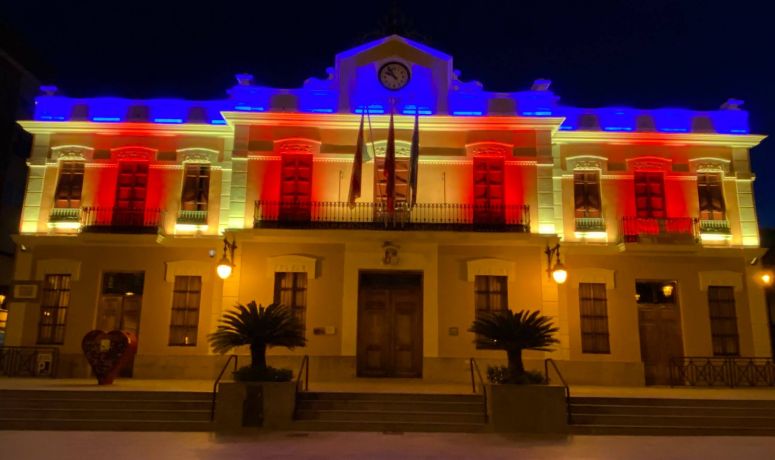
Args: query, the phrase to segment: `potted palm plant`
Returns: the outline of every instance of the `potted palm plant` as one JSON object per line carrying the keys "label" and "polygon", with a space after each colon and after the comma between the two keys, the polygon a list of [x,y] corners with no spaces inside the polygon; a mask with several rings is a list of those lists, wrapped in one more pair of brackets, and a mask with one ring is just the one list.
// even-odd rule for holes
{"label": "potted palm plant", "polygon": [[250,365],[241,368],[234,373],[235,383],[220,383],[216,411],[216,425],[222,430],[236,429],[245,426],[262,426],[272,428],[283,428],[291,421],[295,394],[295,388],[292,380],[292,371],[288,369],[276,369],[267,365],[266,352],[268,347],[281,346],[291,349],[305,346],[304,327],[288,307],[274,303],[264,307],[253,301],[245,305],[237,304],[233,310],[224,313],[215,332],[207,336],[213,351],[222,354],[241,346],[249,346],[251,358]]}
{"label": "potted palm plant", "polygon": [[490,382],[487,389],[489,395],[488,402],[491,422],[495,431],[520,432],[561,433],[567,432],[567,407],[563,388],[549,385],[529,385],[537,383],[546,383],[540,372],[526,371],[522,356],[523,350],[551,351],[550,347],[559,342],[554,336],[558,331],[549,317],[542,315],[537,311],[532,312],[524,310],[515,313],[510,310],[480,313],[468,330],[476,335],[474,342],[481,348],[507,351],[508,367],[491,366],[487,369]]}
{"label": "potted palm plant", "polygon": [[523,310],[515,313],[510,310],[481,313],[473,323],[469,331],[476,334],[475,342],[479,348],[504,350],[507,354],[508,367],[503,370],[493,367],[488,368],[488,376],[492,383],[541,383],[540,374],[526,372],[522,357],[523,350],[551,351],[550,346],[559,342],[553,336],[558,330],[552,323],[550,318],[542,315],[537,311],[531,312]]}

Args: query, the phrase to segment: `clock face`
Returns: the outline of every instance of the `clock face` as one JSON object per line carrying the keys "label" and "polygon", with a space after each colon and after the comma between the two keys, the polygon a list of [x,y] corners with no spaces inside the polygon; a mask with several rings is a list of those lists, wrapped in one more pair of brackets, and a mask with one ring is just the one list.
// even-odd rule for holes
{"label": "clock face", "polygon": [[386,88],[390,90],[398,90],[406,86],[410,79],[410,75],[408,67],[400,62],[388,62],[379,69],[378,76],[380,83]]}

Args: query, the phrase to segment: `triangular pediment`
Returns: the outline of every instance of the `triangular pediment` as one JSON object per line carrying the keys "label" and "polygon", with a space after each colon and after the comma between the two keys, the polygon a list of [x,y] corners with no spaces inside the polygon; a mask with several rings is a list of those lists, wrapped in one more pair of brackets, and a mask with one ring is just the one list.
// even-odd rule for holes
{"label": "triangular pediment", "polygon": [[358,63],[382,59],[389,57],[400,57],[418,63],[427,65],[429,61],[447,61],[451,63],[452,57],[445,53],[409,39],[396,35],[391,35],[381,39],[366,43],[362,45],[340,53],[336,57],[337,63],[343,60],[355,59]]}

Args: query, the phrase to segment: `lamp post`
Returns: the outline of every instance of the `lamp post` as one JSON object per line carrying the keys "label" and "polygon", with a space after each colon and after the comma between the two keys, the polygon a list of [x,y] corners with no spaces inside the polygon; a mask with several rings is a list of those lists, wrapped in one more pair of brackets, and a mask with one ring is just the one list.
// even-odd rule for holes
{"label": "lamp post", "polygon": [[229,242],[226,234],[223,241],[224,245],[223,251],[223,255],[216,268],[217,273],[220,278],[224,280],[228,278],[231,274],[235,265],[234,264],[234,255],[237,248],[235,237],[232,237],[232,242]]}
{"label": "lamp post", "polygon": [[[546,246],[545,253],[547,257],[547,275],[551,277],[557,284],[563,284],[566,282],[568,274],[564,266],[561,262],[560,255],[560,244],[558,243],[552,247]],[[552,258],[555,258],[556,262],[552,265]]]}

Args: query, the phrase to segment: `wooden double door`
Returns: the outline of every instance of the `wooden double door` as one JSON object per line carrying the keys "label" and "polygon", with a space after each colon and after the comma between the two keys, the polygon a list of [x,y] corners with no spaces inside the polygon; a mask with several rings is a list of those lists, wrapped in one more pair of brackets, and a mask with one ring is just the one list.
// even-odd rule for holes
{"label": "wooden double door", "polygon": [[418,378],[422,376],[422,272],[360,272],[359,280],[358,327],[357,350],[357,376],[362,377],[385,377]]}

